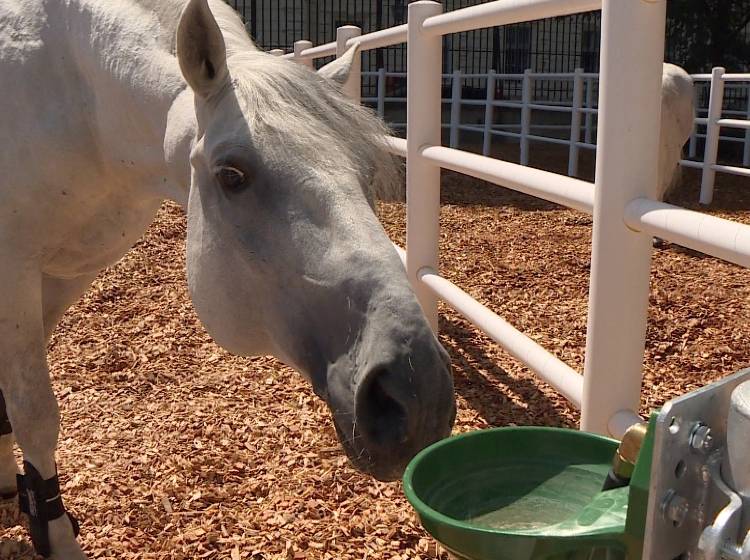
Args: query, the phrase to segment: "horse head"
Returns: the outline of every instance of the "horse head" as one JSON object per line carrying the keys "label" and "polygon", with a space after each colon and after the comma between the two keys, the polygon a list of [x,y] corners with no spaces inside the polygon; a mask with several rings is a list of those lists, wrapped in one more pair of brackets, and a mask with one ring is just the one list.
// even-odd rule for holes
{"label": "horse head", "polygon": [[187,269],[190,292],[199,317],[215,340],[231,352],[242,355],[272,354],[302,373],[330,408],[338,437],[356,467],[383,480],[396,478],[417,451],[448,434],[456,414],[449,359],[427,323],[398,256],[376,216],[373,198],[395,184],[397,166],[385,148],[386,128],[369,112],[340,93],[353,56],[348,56],[317,74],[302,66],[263,53],[253,46],[240,21],[223,21],[229,15],[211,13],[207,0],[191,0],[183,13],[177,32],[177,51],[182,72],[194,95],[198,131],[191,154],[191,183],[188,205]]}

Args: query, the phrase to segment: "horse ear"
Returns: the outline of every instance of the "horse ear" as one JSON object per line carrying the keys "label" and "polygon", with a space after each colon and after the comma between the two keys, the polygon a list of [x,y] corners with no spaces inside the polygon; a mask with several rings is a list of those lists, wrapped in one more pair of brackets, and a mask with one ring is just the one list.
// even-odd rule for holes
{"label": "horse ear", "polygon": [[226,62],[226,50],[223,36],[206,0],[189,0],[182,14],[177,28],[176,47],[178,60],[183,76],[195,93],[204,98],[208,98],[223,87],[228,77],[228,72]]}
{"label": "horse ear", "polygon": [[319,75],[334,82],[343,88],[346,84],[349,78],[350,72],[355,61],[355,57],[359,55],[359,44],[355,43],[342,56],[320,68],[318,72]]}

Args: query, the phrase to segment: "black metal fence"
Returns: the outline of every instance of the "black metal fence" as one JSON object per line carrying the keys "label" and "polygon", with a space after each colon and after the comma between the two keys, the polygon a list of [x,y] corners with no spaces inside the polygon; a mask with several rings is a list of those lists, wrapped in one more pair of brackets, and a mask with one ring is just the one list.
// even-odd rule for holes
{"label": "black metal fence", "polygon": [[[579,67],[588,72],[597,72],[599,67],[600,31],[600,11],[506,26],[464,32],[444,37],[444,73],[460,70],[468,74],[485,74],[489,69],[501,73],[521,73],[528,67],[537,72],[570,72]],[[308,39],[316,45],[335,40],[336,27],[347,24],[357,25],[366,33],[401,24],[407,20],[407,0],[225,0],[243,16],[250,34],[263,49],[290,49],[296,40]],[[374,71],[383,67],[392,72],[406,71],[406,50],[404,44],[363,53],[363,71]],[[535,85],[535,96],[550,100],[567,100],[571,93],[571,82],[546,80]],[[667,59],[680,64],[686,47],[668,32]],[[464,97],[484,96],[485,81],[479,77],[464,81]],[[487,2],[491,0],[443,0],[445,12]],[[394,78],[388,80],[388,95],[398,95],[404,85],[402,80]],[[520,97],[520,87],[506,82],[502,94],[504,98]],[[376,80],[365,78],[363,95],[375,96]],[[750,45],[750,26],[745,31],[746,40]],[[323,59],[316,62],[321,65],[329,60]],[[744,0],[747,4],[750,14],[750,0]],[[693,72],[703,69],[687,68]]]}

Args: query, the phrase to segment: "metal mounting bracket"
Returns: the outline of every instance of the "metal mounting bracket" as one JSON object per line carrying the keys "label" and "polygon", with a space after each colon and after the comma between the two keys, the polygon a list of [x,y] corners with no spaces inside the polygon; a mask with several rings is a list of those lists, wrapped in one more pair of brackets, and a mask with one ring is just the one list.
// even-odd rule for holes
{"label": "metal mounting bracket", "polygon": [[747,560],[747,556],[735,555],[729,549],[726,556],[722,548],[717,556],[704,556],[706,547],[698,548],[705,527],[713,525],[722,510],[733,503],[724,490],[731,492],[721,478],[720,466],[726,456],[727,420],[732,392],[736,386],[750,379],[750,370],[744,370],[710,385],[671,401],[663,407],[656,421],[654,447],[643,556],[644,560],[732,559]]}

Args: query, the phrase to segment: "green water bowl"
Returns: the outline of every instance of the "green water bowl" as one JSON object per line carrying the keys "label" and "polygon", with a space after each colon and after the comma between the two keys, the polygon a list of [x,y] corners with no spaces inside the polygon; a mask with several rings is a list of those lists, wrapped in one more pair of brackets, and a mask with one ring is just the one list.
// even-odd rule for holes
{"label": "green water bowl", "polygon": [[630,543],[625,531],[629,489],[623,488],[602,492],[601,487],[610,468],[618,442],[598,435],[563,429],[528,427],[509,427],[472,432],[443,440],[424,450],[412,460],[404,475],[404,488],[407,498],[416,510],[425,529],[451,553],[461,560],[524,560],[528,559],[615,560],[627,558]]}

